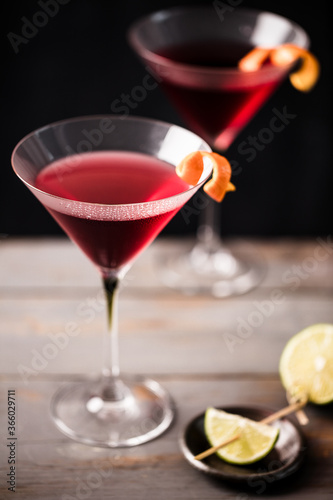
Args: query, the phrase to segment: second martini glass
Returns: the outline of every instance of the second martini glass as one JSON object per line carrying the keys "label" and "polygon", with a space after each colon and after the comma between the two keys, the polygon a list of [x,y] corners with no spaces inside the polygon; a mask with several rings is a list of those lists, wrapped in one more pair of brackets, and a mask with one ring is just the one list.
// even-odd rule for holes
{"label": "second martini glass", "polygon": [[[245,73],[237,68],[237,62],[255,46],[274,48],[287,42],[305,48],[309,45],[308,36],[299,26],[283,17],[267,12],[237,8],[230,12],[219,11],[218,3],[197,8],[193,6],[174,8],[154,13],[134,22],[129,31],[129,41],[146,66],[150,68],[159,83],[190,127],[207,140],[213,149],[223,153],[229,148],[238,134],[249,122],[289,73],[291,66],[279,67],[267,65],[258,70]],[[243,293],[256,286],[263,276],[263,263],[256,258],[248,259],[241,255],[232,254],[222,242],[220,236],[221,223],[219,205],[207,199],[199,223],[197,242],[191,252],[163,263],[163,278],[167,284],[190,293],[207,292],[220,297]]]}
{"label": "second martini glass", "polygon": [[167,392],[156,381],[142,377],[120,375],[119,369],[117,319],[117,299],[119,284],[136,257],[148,246],[176,213],[212,174],[210,162],[206,163],[200,179],[195,186],[189,186],[176,175],[175,166],[188,154],[196,150],[210,151],[209,147],[200,137],[180,127],[152,120],[117,117],[111,115],[76,118],[51,124],[33,132],[22,140],[13,151],[12,162],[15,172],[71,238],[96,266],[102,278],[107,301],[109,329],[105,334],[104,365],[100,378],[66,385],[59,390],[52,399],[51,412],[55,423],[62,432],[75,440],[91,445],[107,447],[132,446],[151,440],[167,429],[174,417],[173,404]]}

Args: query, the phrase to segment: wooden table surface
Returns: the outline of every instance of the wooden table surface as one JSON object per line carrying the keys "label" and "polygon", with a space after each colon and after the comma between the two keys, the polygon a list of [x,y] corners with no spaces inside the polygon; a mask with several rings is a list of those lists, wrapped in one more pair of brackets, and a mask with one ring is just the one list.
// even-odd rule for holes
{"label": "wooden table surface", "polygon": [[[0,498],[57,500],[76,499],[161,499],[240,500],[277,498],[310,500],[333,499],[333,407],[306,407],[310,422],[303,430],[307,445],[307,458],[303,467],[286,482],[264,483],[237,487],[207,476],[192,468],[180,451],[179,439],[187,422],[210,406],[247,405],[279,409],[287,404],[278,374],[279,357],[287,340],[303,328],[318,322],[333,323],[333,242],[330,237],[301,241],[252,241],[251,246],[262,260],[266,270],[265,278],[258,287],[242,296],[220,299],[202,295],[184,295],[168,288],[160,280],[159,267],[164,255],[189,246],[191,242],[160,237],[137,261],[126,277],[121,291],[119,324],[121,370],[130,373],[147,374],[162,383],[174,398],[177,408],[176,421],[163,436],[147,444],[128,449],[100,449],[79,444],[63,436],[55,427],[49,416],[50,399],[55,390],[66,381],[100,372],[102,356],[102,337],[106,322],[103,298],[96,270],[72,243],[65,239],[0,239],[0,345],[1,403]],[[7,415],[8,390],[16,399],[15,492],[8,491],[9,456]],[[72,321],[79,335],[69,337],[66,346],[57,349],[55,339]],[[229,242],[231,247],[240,248],[244,242],[237,240]]]}

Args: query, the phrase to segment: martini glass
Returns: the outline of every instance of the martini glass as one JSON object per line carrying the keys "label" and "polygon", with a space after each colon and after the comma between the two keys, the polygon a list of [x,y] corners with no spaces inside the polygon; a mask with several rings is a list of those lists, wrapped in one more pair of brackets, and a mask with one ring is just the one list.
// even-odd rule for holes
{"label": "martini glass", "polygon": [[154,239],[168,222],[211,175],[211,163],[205,163],[202,175],[197,185],[189,186],[176,175],[175,166],[189,153],[198,150],[210,151],[210,147],[197,135],[180,127],[162,122],[140,118],[124,118],[110,115],[75,118],[45,126],[25,137],[15,148],[12,158],[13,167],[17,175],[44,206],[68,235],[81,249],[95,265],[101,276],[106,296],[109,329],[105,333],[104,365],[99,379],[89,379],[61,387],[52,399],[51,413],[57,427],[66,435],[78,441],[91,445],[107,447],[134,446],[157,437],[169,427],[174,415],[174,405],[168,393],[156,381],[140,376],[120,375],[118,355],[117,302],[119,283],[135,259]]}
{"label": "martini glass", "polygon": [[[215,1],[209,6],[188,6],[159,11],[138,20],[129,28],[129,42],[144,64],[154,76],[190,128],[205,138],[212,148],[224,154],[238,135],[274,92],[291,70],[293,66],[279,67],[267,64],[257,71],[243,72],[237,68],[237,62],[255,46],[272,48],[288,42],[305,48],[309,45],[308,36],[299,26],[283,17],[267,12],[238,8],[225,10]],[[223,297],[244,293],[257,285],[263,277],[264,267],[261,259],[250,251],[231,253],[220,238],[221,219],[220,206],[208,199],[200,205],[205,207],[200,213],[196,244],[189,253],[163,262],[162,277],[167,284],[189,293],[204,292]]]}

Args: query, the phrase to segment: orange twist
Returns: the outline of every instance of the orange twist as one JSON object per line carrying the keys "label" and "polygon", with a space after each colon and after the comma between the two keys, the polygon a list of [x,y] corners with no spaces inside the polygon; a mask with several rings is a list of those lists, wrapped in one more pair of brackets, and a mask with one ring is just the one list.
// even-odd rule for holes
{"label": "orange twist", "polygon": [[194,186],[198,183],[202,174],[204,166],[203,163],[203,157],[200,150],[189,154],[177,165],[176,170],[177,175],[183,180],[187,183]]}
{"label": "orange twist", "polygon": [[314,55],[307,50],[292,44],[284,44],[274,48],[255,47],[239,61],[238,66],[242,72],[258,71],[268,59],[275,66],[286,66],[294,63],[300,59],[300,66],[288,76],[293,86],[297,89],[304,92],[310,91],[316,83],[319,78],[320,70],[320,66],[318,61]]}
{"label": "orange twist", "polygon": [[310,91],[314,86],[319,78],[320,70],[320,66],[318,61],[315,56],[305,49],[296,46],[291,44],[286,44],[272,50],[270,56],[271,63],[277,66],[281,66],[293,63],[300,59],[300,65],[298,69],[290,74],[289,78],[294,88],[304,92]]}
{"label": "orange twist", "polygon": [[235,186],[230,181],[232,171],[230,164],[226,158],[216,153],[201,151],[196,151],[188,155],[180,162],[176,168],[177,175],[189,184],[196,185],[200,179],[204,168],[203,161],[203,157],[206,156],[213,162],[213,172],[212,177],[203,187],[204,191],[213,199],[218,202],[221,202],[228,191],[235,191]]}
{"label": "orange twist", "polygon": [[248,72],[255,71],[259,70],[268,59],[270,55],[272,48],[255,47],[239,61],[238,66],[239,69],[244,72]]}

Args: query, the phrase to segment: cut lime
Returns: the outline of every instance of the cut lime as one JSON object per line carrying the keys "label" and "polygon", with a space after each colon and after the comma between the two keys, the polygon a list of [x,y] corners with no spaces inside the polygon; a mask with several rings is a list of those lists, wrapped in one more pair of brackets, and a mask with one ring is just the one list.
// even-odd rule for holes
{"label": "cut lime", "polygon": [[281,355],[279,368],[282,384],[291,395],[296,394],[304,394],[312,403],[319,404],[325,404],[333,401],[333,324],[315,324],[303,330],[291,338],[286,345]]}
{"label": "cut lime", "polygon": [[277,440],[279,433],[278,427],[262,424],[244,417],[213,408],[208,408],[205,414],[204,427],[206,436],[211,446],[215,446],[227,440],[237,434],[241,433],[240,437],[231,443],[221,448],[216,452],[219,457],[230,463],[242,465],[253,463],[261,459],[269,453],[273,448]]}

